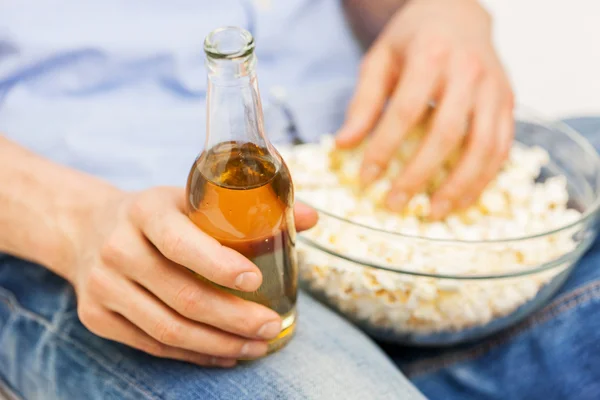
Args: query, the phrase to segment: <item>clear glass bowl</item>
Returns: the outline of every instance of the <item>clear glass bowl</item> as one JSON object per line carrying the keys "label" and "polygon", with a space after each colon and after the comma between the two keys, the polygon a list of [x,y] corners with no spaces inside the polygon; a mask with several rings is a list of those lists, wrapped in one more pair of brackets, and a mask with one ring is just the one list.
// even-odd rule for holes
{"label": "clear glass bowl", "polygon": [[[583,213],[579,219],[557,229],[530,236],[491,241],[467,241],[432,239],[376,229],[338,217],[330,210],[317,209],[320,215],[319,225],[309,232],[300,234],[298,243],[301,285],[315,297],[356,324],[372,336],[382,341],[415,346],[446,346],[480,339],[517,323],[544,305],[560,288],[575,268],[577,262],[593,243],[598,229],[596,222],[600,196],[600,160],[594,148],[580,135],[562,123],[549,122],[522,108],[516,111],[516,142],[528,146],[540,146],[549,153],[551,161],[541,172],[539,182],[556,175],[567,177],[570,207]],[[412,252],[439,262],[436,273],[423,273],[406,265],[395,265],[362,257],[365,246],[383,246],[394,249],[399,254]],[[356,250],[341,254],[318,230],[334,224],[345,233],[342,238],[357,239]],[[477,263],[486,274],[473,274],[468,272],[470,263]],[[311,205],[311,199],[299,196],[297,200]]]}

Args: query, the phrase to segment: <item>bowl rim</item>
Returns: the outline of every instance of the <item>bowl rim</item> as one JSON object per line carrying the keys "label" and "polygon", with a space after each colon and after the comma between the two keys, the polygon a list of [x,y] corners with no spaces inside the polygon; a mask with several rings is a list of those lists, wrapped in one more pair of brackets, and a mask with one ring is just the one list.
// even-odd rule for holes
{"label": "bowl rim", "polygon": [[[431,238],[418,235],[413,235],[374,227],[339,216],[315,206],[300,196],[296,196],[296,200],[314,208],[318,213],[334,219],[372,232],[390,235],[398,238],[433,243],[463,245],[499,245],[530,240],[556,234],[568,230],[586,222],[594,217],[600,209],[600,195],[596,195],[594,201],[585,209],[577,220],[549,230],[530,235],[520,236],[489,240],[474,240]],[[575,250],[567,253],[555,259],[535,267],[503,274],[467,275],[459,275],[417,272],[398,267],[387,266],[348,256],[330,250],[300,233],[299,238],[304,242],[331,255],[356,263],[375,268],[395,272],[399,272],[418,276],[454,279],[483,279],[517,277],[547,270],[568,261],[573,254],[581,248],[587,249],[594,239],[587,237],[581,241],[589,240],[586,246],[579,245]],[[561,120],[551,120],[523,105],[518,105],[515,110],[515,123],[519,121],[518,114],[525,113],[528,119],[534,123],[550,129],[562,132],[578,145],[594,162],[596,171],[600,176],[600,156],[594,147],[584,136]],[[600,180],[599,175],[596,180]]]}

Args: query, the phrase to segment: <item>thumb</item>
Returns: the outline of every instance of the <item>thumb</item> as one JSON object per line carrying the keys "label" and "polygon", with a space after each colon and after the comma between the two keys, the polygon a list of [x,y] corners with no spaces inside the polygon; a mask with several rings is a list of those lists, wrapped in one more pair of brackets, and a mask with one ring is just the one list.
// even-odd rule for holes
{"label": "thumb", "polygon": [[301,203],[296,203],[294,210],[294,214],[296,226],[297,231],[301,231],[306,230],[311,228],[316,224],[318,220],[318,216],[317,212],[313,209],[306,205]]}

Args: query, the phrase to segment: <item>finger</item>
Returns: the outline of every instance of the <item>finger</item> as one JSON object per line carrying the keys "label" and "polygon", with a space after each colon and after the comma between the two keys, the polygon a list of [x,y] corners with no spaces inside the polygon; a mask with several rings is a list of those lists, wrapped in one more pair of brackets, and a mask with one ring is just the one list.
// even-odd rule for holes
{"label": "finger", "polygon": [[297,231],[303,231],[312,228],[317,223],[318,219],[318,215],[316,211],[312,208],[304,204],[300,203],[296,203],[294,209],[294,213],[295,223]]}
{"label": "finger", "polygon": [[375,45],[363,60],[357,88],[348,108],[345,122],[336,136],[336,144],[340,147],[353,147],[360,143],[372,129],[380,115],[387,99],[397,79],[398,69],[391,49],[383,45]]}
{"label": "finger", "polygon": [[267,350],[267,343],[263,341],[246,339],[185,318],[178,314],[162,303],[145,290],[136,284],[115,273],[105,279],[110,286],[110,297],[103,299],[106,307],[124,317],[154,339],[161,343],[169,346],[222,358],[255,358],[265,355]]}
{"label": "finger", "polygon": [[407,64],[388,107],[379,122],[366,148],[360,174],[361,182],[368,184],[379,177],[395,154],[401,142],[410,129],[420,120],[427,109],[429,101],[437,86],[440,75],[440,68],[425,57],[414,57]]}
{"label": "finger", "polygon": [[184,266],[213,282],[227,287],[245,291],[256,291],[262,282],[262,274],[256,265],[236,251],[221,245],[218,241],[206,234],[193,224],[189,218],[177,210],[173,209],[144,220],[141,225],[141,229],[146,237],[150,240],[165,257],[180,265]]}
{"label": "finger", "polygon": [[454,73],[454,79],[449,82],[439,107],[435,112],[430,130],[422,142],[418,150],[394,182],[387,199],[387,207],[395,211],[401,211],[409,199],[416,193],[422,190],[435,172],[439,170],[448,156],[461,142],[464,138],[466,125],[473,102],[474,77],[467,73]]}
{"label": "finger", "polygon": [[484,172],[492,160],[495,152],[500,150],[496,147],[496,140],[498,135],[497,128],[500,102],[498,87],[495,81],[490,80],[483,83],[479,91],[470,132],[464,147],[462,156],[457,165],[448,178],[433,196],[431,215],[432,219],[439,219],[444,217],[464,198],[472,198],[477,195],[473,192],[478,179],[482,179]]}
{"label": "finger", "polygon": [[493,156],[484,171],[471,190],[471,195],[467,197],[462,198],[460,203],[458,204],[458,208],[463,209],[468,207],[474,203],[492,180],[494,179],[503,163],[508,157],[512,144],[514,136],[514,123],[512,107],[507,107],[500,113],[500,117],[497,124],[498,128],[496,140],[497,151],[495,151]]}
{"label": "finger", "polygon": [[142,244],[138,248],[130,247],[126,256],[116,260],[115,264],[126,267],[121,267],[121,272],[144,287],[172,309],[188,319],[203,323],[234,334],[251,338],[273,339],[281,332],[281,320],[278,314],[274,311],[257,303],[244,300],[215,287],[207,281],[203,280],[188,270],[166,259],[156,250]]}
{"label": "finger", "polygon": [[115,313],[105,310],[98,310],[96,311],[87,311],[82,314],[82,322],[87,326],[95,326],[100,328],[93,330],[95,334],[106,339],[119,342],[133,348],[157,357],[178,360],[193,363],[202,366],[225,367],[234,367],[237,361],[231,358],[225,358],[210,356],[205,354],[201,354],[179,348],[166,345],[157,341],[138,328],[123,317]]}

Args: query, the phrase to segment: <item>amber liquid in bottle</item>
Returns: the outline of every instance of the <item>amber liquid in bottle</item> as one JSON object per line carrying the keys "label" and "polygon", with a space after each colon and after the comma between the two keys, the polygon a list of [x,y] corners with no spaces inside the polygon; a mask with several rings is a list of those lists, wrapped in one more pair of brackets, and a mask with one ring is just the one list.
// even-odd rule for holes
{"label": "amber liquid in bottle", "polygon": [[293,193],[292,182],[287,168],[283,162],[273,157],[269,151],[252,143],[224,142],[201,154],[194,164],[188,180],[189,217],[201,229],[224,245],[238,251],[258,266],[263,276],[263,283],[256,292],[244,292],[218,286],[242,298],[259,303],[274,310],[281,316],[283,322],[281,334],[270,342],[269,350],[274,351],[286,344],[292,336],[295,325],[297,286],[297,265],[295,249],[295,229],[293,217]]}
{"label": "amber liquid in bottle", "polygon": [[294,195],[289,170],[264,133],[263,116],[255,69],[254,40],[249,32],[234,26],[214,30],[207,37],[204,43],[208,76],[207,127],[204,150],[195,161],[188,177],[187,187],[188,211],[190,219],[203,231],[224,245],[237,251],[254,263],[262,273],[262,284],[254,293],[243,292],[212,284],[241,298],[261,304],[277,312],[282,318],[282,329],[278,337],[269,342],[269,353],[280,349],[292,338],[296,324],[296,301],[298,274],[295,245],[295,230],[293,213]]}

